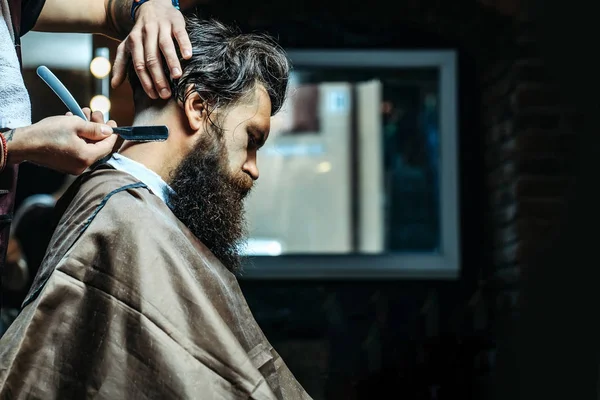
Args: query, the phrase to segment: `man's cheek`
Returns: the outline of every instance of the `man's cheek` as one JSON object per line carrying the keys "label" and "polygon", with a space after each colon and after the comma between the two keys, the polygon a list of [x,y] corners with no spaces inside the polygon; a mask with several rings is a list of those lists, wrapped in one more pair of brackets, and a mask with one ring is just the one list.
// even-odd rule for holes
{"label": "man's cheek", "polygon": [[244,159],[245,157],[238,152],[237,151],[233,157],[230,152],[230,155],[228,158],[229,169],[230,173],[236,174],[243,170]]}

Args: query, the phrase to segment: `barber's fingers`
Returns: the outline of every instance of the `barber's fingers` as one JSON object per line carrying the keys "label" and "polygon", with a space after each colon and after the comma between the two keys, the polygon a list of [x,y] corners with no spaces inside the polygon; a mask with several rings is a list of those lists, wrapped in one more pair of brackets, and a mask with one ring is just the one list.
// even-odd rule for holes
{"label": "barber's fingers", "polygon": [[101,141],[111,136],[113,132],[111,126],[107,124],[91,122],[81,121],[83,122],[76,131],[78,136],[81,138],[93,141]]}
{"label": "barber's fingers", "polygon": [[[96,122],[103,123],[104,121],[103,115],[101,111],[94,111],[93,113],[89,107],[83,107],[82,110],[87,119],[91,121]],[[64,115],[68,116],[72,116],[75,115],[71,112],[69,111]]]}
{"label": "barber's fingers", "polygon": [[112,135],[102,140],[91,143],[86,143],[86,147],[96,155],[96,159],[101,158],[110,153],[115,145],[120,136],[117,135]]}
{"label": "barber's fingers", "polygon": [[128,58],[128,54],[126,50],[126,41],[122,41],[117,48],[115,60],[112,68],[113,74],[111,81],[111,85],[113,89],[121,85],[125,81],[127,70],[126,72]]}
{"label": "barber's fingers", "polygon": [[105,120],[105,118],[102,112],[97,110],[95,111],[94,111],[88,119],[93,122],[104,124],[106,123]]}
{"label": "barber's fingers", "polygon": [[[186,29],[186,25],[185,20],[181,14],[181,17],[176,19],[173,23],[172,28],[173,35],[176,39],[178,43],[183,59],[190,59],[193,53],[192,50],[192,46]],[[170,68],[171,67],[171,63],[169,63]],[[175,65],[179,65],[179,61],[178,63]]]}
{"label": "barber's fingers", "polygon": [[[83,107],[82,110],[88,121],[93,121],[93,120],[92,117],[92,112],[90,108],[88,107]],[[99,121],[94,121],[95,122],[101,122]]]}
{"label": "barber's fingers", "polygon": [[[171,35],[172,34],[170,25],[162,24],[160,28],[158,40],[158,44],[165,60],[170,73],[172,79],[180,78],[182,73],[181,72],[181,66],[177,54],[175,44]],[[185,26],[183,29],[185,30]]]}
{"label": "barber's fingers", "polygon": [[[144,39],[144,55],[146,63],[146,67],[152,77],[154,89],[162,99],[168,99],[171,93],[169,87],[170,86],[164,71],[162,59],[159,48],[159,40],[161,33],[161,29],[160,25],[153,26],[149,24],[146,28]],[[170,41],[172,47],[173,43],[171,39],[165,40],[161,38],[161,43],[163,46],[165,42]]]}
{"label": "barber's fingers", "polygon": [[119,139],[118,135],[111,135],[111,136],[99,141],[84,143],[83,147],[80,154],[81,157],[85,162],[88,166],[92,164],[98,160],[115,151],[116,144],[118,139]]}
{"label": "barber's fingers", "polygon": [[[148,34],[144,36],[136,30],[131,32],[127,40],[129,41],[128,46],[130,50],[133,64],[135,71],[144,90],[149,97],[153,99],[158,99],[159,97],[154,87],[154,83],[147,69],[147,61],[151,63],[155,60],[160,64],[160,59],[153,59],[147,60],[147,56],[148,50],[144,48],[144,38],[148,38]],[[156,50],[157,43],[156,42],[155,48]],[[156,35],[153,39],[156,40]]]}
{"label": "barber's fingers", "polygon": [[174,36],[179,46],[180,51],[184,59],[189,59],[192,55],[192,47],[186,28],[185,19],[181,13],[177,13],[170,27],[163,25],[160,33],[159,44],[173,79],[180,78],[182,73],[180,62],[178,58],[173,38]]}

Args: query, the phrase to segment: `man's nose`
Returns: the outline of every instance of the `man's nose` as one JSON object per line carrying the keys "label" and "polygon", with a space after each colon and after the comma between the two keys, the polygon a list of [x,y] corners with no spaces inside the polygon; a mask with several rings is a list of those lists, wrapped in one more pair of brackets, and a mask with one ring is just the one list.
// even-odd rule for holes
{"label": "man's nose", "polygon": [[251,159],[247,160],[243,167],[243,171],[250,175],[251,176],[253,180],[257,180],[259,177],[259,171],[255,160],[254,159]]}

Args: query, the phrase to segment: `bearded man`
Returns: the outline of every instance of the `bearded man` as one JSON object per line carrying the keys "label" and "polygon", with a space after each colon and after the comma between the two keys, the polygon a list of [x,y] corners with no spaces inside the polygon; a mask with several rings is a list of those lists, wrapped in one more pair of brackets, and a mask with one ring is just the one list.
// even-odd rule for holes
{"label": "bearded man", "polygon": [[136,112],[134,125],[167,125],[170,137],[164,142],[124,142],[117,153],[76,180],[56,206],[60,218],[45,257],[20,314],[0,342],[0,397],[21,398],[195,399],[310,399],[263,334],[246,304],[235,275],[240,271],[240,248],[244,239],[243,201],[258,178],[257,151],[269,137],[270,117],[282,107],[288,83],[289,63],[283,50],[266,35],[242,34],[214,20],[204,21],[191,17],[186,21],[194,56],[187,60],[181,58],[183,76],[172,81],[172,100],[148,99],[134,72],[129,72]]}

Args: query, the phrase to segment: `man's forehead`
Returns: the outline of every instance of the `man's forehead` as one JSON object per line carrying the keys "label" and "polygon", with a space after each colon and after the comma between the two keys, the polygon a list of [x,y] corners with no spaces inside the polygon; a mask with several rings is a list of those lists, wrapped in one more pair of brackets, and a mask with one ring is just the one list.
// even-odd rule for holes
{"label": "man's forehead", "polygon": [[270,97],[267,91],[263,85],[257,83],[254,93],[254,102],[259,108],[259,110],[266,114],[270,117],[271,115],[271,106],[272,106]]}
{"label": "man's forehead", "polygon": [[257,85],[254,93],[255,93],[251,102],[256,111],[253,117],[249,121],[248,125],[261,133],[268,134],[270,128],[271,110],[271,103],[270,98],[265,88],[261,85]]}

